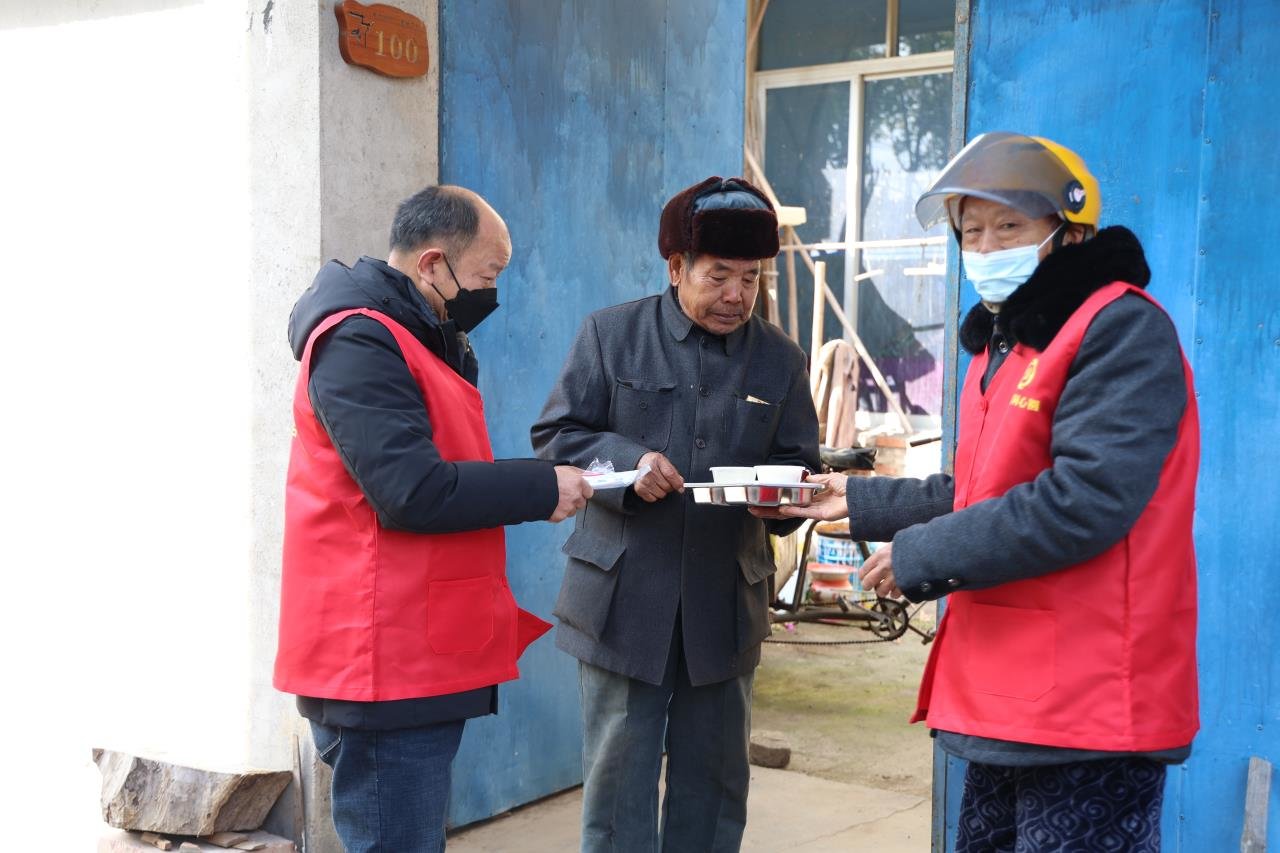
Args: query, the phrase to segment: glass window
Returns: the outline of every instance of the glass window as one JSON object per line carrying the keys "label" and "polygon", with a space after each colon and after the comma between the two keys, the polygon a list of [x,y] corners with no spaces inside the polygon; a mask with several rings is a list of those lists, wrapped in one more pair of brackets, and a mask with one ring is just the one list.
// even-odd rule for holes
{"label": "glass window", "polygon": [[[940,73],[865,82],[864,93],[861,219],[863,240],[897,240],[946,235],[945,225],[939,225],[924,235],[914,214],[915,200],[934,180],[948,160],[952,74]],[[945,309],[945,244],[896,248],[863,248],[859,271],[884,270],[858,284],[858,327],[860,336],[908,413],[940,415]],[[886,403],[875,385],[865,380],[860,389],[860,409],[886,412]]]}
{"label": "glass window", "polygon": [[761,31],[759,54],[759,69],[763,70],[859,60],[886,56],[887,0],[770,0]]}
{"label": "glass window", "polygon": [[906,55],[951,50],[954,46],[955,8],[954,0],[899,0],[899,32],[898,55]]}
{"label": "glass window", "polygon": [[[850,82],[771,89],[767,92],[765,170],[781,204],[806,207],[807,222],[795,230],[804,243],[844,240],[846,233]],[[797,319],[801,346],[808,350],[812,313],[812,277],[802,259],[795,258],[798,302]],[[845,256],[842,250],[815,256],[827,262],[827,281],[837,295],[843,291]],[[789,284],[784,254],[779,258],[778,298],[782,328],[790,329]],[[844,335],[833,312],[829,311],[824,324],[828,339]]]}
{"label": "glass window", "polygon": [[[827,284],[842,303],[897,401],[922,424],[936,424],[940,418],[944,353],[946,226],[925,234],[914,217],[914,202],[946,164],[950,137],[955,0],[770,0],[760,34],[759,70],[800,69],[785,75],[762,76],[764,168],[782,204],[804,207],[808,221],[796,230],[804,244],[833,243],[840,248],[809,251],[812,259],[827,261]],[[777,263],[777,296],[780,323],[808,349],[812,319],[813,279],[802,259],[784,252]],[[889,401],[865,370],[859,378],[859,412],[887,413]],[[885,32],[890,10],[896,10],[898,55],[942,54],[935,60],[887,58]],[[823,329],[827,341],[846,335],[830,309]],[[795,260],[796,309],[790,310],[789,256]],[[902,245],[854,248],[849,241],[896,242]],[[848,62],[840,71],[804,68]],[[849,148],[856,139],[863,150]]]}

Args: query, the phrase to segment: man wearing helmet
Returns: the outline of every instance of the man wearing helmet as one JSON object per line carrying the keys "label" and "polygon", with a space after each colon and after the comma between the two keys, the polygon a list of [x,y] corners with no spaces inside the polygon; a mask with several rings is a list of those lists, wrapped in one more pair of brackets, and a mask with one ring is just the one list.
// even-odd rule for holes
{"label": "man wearing helmet", "polygon": [[925,720],[946,752],[969,760],[956,850],[1157,850],[1165,768],[1187,759],[1198,722],[1195,646],[1196,602],[1192,517],[1200,444],[1192,377],[1168,315],[1143,291],[1151,276],[1138,238],[1122,226],[1097,230],[1100,201],[1097,182],[1074,152],[1046,139],[988,132],[967,145],[916,204],[924,227],[947,218],[960,241],[963,271],[981,298],[961,325],[960,342],[972,356],[960,402],[955,474],[919,479],[821,477],[832,488],[809,508],[784,508],[782,516],[849,517],[854,537],[886,542],[859,571],[863,587],[918,602],[950,596],[923,679],[914,721]]}

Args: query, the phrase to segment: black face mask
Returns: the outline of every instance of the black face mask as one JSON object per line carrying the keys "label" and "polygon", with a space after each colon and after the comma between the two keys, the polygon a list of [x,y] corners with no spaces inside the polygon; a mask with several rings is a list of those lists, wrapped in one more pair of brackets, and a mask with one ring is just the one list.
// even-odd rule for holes
{"label": "black face mask", "polygon": [[[444,306],[449,318],[461,331],[469,333],[499,307],[496,288],[488,288],[480,290],[468,290],[461,287],[446,257],[442,256],[457,288],[457,294],[452,298],[444,300]],[[433,289],[443,298],[443,294],[432,284]]]}

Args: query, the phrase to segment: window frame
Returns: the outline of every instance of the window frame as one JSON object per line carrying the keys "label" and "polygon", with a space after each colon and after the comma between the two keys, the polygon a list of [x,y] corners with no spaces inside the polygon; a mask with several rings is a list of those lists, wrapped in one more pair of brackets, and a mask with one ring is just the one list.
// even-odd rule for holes
{"label": "window frame", "polygon": [[836,83],[849,83],[848,149],[849,157],[845,179],[846,235],[858,235],[858,239],[851,240],[846,236],[844,251],[845,261],[842,304],[853,327],[858,328],[855,274],[861,260],[861,249],[857,244],[862,233],[861,209],[864,84],[868,81],[902,78],[942,73],[954,74],[954,49],[902,56],[895,56],[757,71],[753,75],[753,97],[759,124],[760,164],[767,175],[768,122],[767,97],[770,90]]}

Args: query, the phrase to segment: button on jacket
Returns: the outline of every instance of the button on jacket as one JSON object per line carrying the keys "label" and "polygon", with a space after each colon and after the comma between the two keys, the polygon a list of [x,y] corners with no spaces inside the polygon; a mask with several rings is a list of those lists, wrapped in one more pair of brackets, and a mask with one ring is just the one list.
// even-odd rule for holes
{"label": "button on jacket", "polygon": [[[727,336],[715,336],[694,325],[679,306],[674,288],[665,293],[595,312],[585,319],[560,377],[532,433],[533,447],[541,458],[585,467],[596,460],[612,462],[616,470],[632,470],[647,451],[661,451],[688,481],[710,481],[710,467],[791,464],[818,469],[817,421],[809,390],[805,354],[778,329],[757,317]],[[556,609],[558,647],[585,662],[653,684],[661,682],[678,614],[691,683],[712,684],[753,671],[759,660],[760,643],[769,632],[767,579],[775,571],[765,532],[789,533],[799,522],[761,522],[744,509],[695,504],[689,494],[672,494],[650,505],[629,489],[597,492],[563,548],[569,559]]]}

